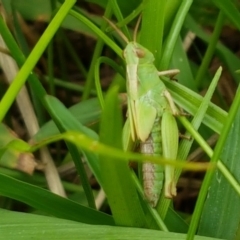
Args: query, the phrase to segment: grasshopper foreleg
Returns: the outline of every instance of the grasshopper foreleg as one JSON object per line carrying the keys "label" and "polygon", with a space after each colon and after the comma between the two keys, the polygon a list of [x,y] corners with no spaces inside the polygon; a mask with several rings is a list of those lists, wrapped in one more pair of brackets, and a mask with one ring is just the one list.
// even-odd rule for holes
{"label": "grasshopper foreleg", "polygon": [[171,79],[175,77],[176,75],[180,73],[180,70],[178,69],[170,69],[172,70],[160,71],[158,72],[158,76],[167,76],[171,78]]}

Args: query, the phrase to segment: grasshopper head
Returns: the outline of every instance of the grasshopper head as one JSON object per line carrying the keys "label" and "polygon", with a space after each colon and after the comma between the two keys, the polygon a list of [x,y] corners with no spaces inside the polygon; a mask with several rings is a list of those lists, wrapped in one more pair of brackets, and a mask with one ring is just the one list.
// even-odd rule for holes
{"label": "grasshopper head", "polygon": [[126,47],[123,53],[124,57],[126,61],[127,62],[135,64],[140,63],[142,64],[147,63],[153,63],[155,59],[152,53],[141,45],[135,42],[129,42]]}

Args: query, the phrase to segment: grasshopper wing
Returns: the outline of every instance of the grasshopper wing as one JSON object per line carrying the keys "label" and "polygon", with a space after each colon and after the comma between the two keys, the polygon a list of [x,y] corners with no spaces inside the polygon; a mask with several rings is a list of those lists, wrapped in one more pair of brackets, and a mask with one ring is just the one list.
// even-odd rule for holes
{"label": "grasshopper wing", "polygon": [[150,134],[155,120],[157,115],[157,112],[155,108],[146,102],[145,101],[137,100],[135,103],[135,117],[134,121],[136,128],[136,132],[139,139],[143,142],[145,142],[149,136],[149,134]]}
{"label": "grasshopper wing", "polygon": [[128,115],[130,126],[131,136],[133,141],[135,141],[137,139],[136,126],[136,120],[135,122],[136,117],[135,106],[135,101],[131,100],[129,100],[128,103]]}

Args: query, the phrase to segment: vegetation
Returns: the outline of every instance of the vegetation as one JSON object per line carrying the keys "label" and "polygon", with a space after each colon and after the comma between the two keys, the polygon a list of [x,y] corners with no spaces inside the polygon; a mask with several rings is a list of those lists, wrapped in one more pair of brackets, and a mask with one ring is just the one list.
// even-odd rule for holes
{"label": "vegetation", "polygon": [[[0,128],[1,133],[0,152],[0,226],[2,239],[76,239],[143,239],[239,239],[240,186],[238,157],[240,153],[239,142],[240,94],[236,91],[240,78],[238,72],[240,61],[237,55],[240,24],[239,1],[170,0],[130,0],[126,1],[108,0],[89,0],[78,3],[74,0],[37,0],[33,1],[15,0],[2,0],[0,30],[2,37],[0,49],[0,65],[3,73],[1,77]],[[180,73],[174,77],[178,81],[171,81],[166,77],[161,77],[177,106],[190,115],[176,117],[180,131],[185,136],[180,138],[177,161],[157,156],[145,156],[137,152],[138,145],[132,142],[126,120],[126,63],[123,58],[122,52],[126,44],[101,16],[112,20],[128,39],[132,39],[134,27],[140,14],[142,18],[136,40],[154,54],[156,68],[160,70],[179,69]],[[141,183],[141,174],[136,165],[140,166],[145,160],[162,165],[170,164],[175,167],[178,195],[173,201],[161,196],[155,209],[145,201]]]}

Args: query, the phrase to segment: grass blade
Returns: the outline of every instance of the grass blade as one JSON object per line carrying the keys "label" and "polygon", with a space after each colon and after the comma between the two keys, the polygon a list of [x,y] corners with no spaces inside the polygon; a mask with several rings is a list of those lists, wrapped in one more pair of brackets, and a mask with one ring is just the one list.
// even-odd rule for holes
{"label": "grass blade", "polygon": [[[128,165],[128,162],[122,161],[117,158],[107,157],[100,156],[100,169],[102,174],[103,184],[103,188],[107,195],[110,207],[113,214],[114,219],[117,225],[141,227],[145,226],[145,221],[143,212],[138,198],[137,191],[132,179],[131,175],[131,171]],[[112,146],[116,148],[122,148],[122,119],[120,107],[120,103],[117,94],[117,87],[113,87],[107,94],[105,102],[105,106],[102,117],[100,133],[100,141],[105,144]]]}
{"label": "grass blade", "polygon": [[41,188],[31,185],[7,176],[3,174],[0,174],[0,194],[2,195],[25,203],[48,214],[61,218],[82,222],[92,224],[104,224],[113,225],[113,219],[109,216],[103,213],[98,212],[94,210],[80,205],[70,200],[61,197]]}

